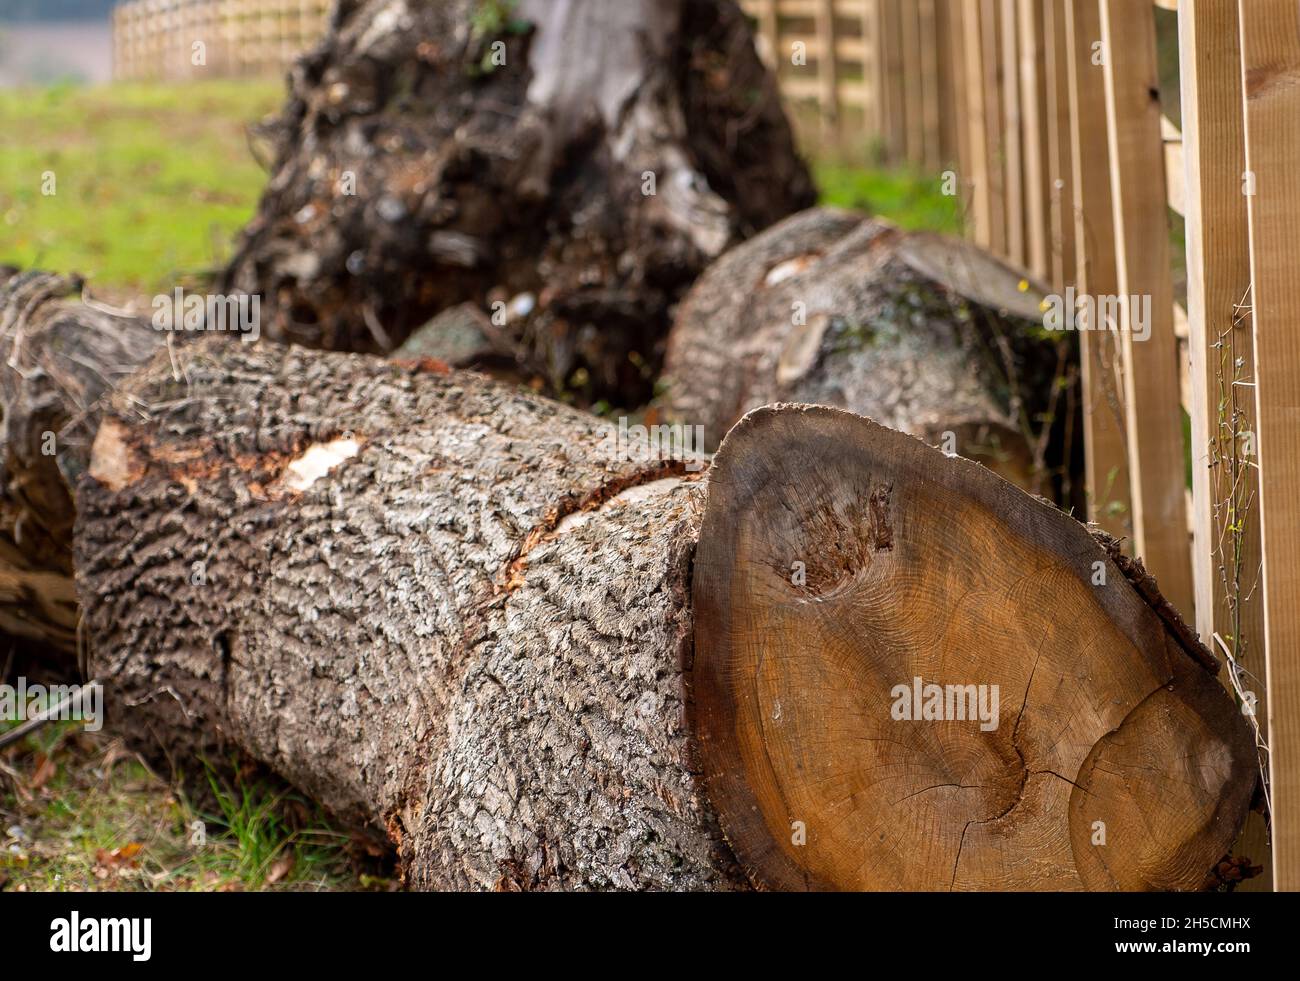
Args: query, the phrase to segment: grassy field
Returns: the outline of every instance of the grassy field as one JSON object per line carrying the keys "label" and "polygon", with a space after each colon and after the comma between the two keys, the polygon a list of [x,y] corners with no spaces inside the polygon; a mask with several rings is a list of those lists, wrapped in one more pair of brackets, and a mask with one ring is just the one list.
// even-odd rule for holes
{"label": "grassy field", "polygon": [[[279,106],[283,87],[275,82],[216,81],[169,85],[119,84],[86,88],[66,85],[38,89],[0,90],[0,263],[84,274],[97,290],[115,294],[151,294],[200,277],[227,258],[234,236],[252,214],[266,176],[250,150],[246,128]],[[882,214],[909,228],[958,229],[956,200],[940,195],[936,180],[904,172],[867,170],[826,163],[815,167],[825,202]]]}
{"label": "grassy field", "polygon": [[962,216],[958,198],[941,194],[939,178],[903,170],[864,169],[831,162],[819,162],[813,167],[823,203],[864,211],[885,217],[905,228],[915,230],[931,230],[956,234],[962,229]]}
{"label": "grassy field", "polygon": [[[208,82],[169,86],[124,85],[0,91],[0,263],[83,273],[99,296],[118,298],[152,294],[202,277],[227,257],[235,234],[253,212],[266,175],[249,150],[246,127],[277,108],[282,94],[278,83]],[[109,735],[84,733],[65,725],[47,728],[0,752],[0,890],[156,889],[175,890],[389,888],[392,880],[367,874],[375,859],[364,847],[335,831],[307,802],[254,775],[211,783],[207,807],[194,804],[169,780],[154,774]],[[937,181],[908,173],[865,170],[825,163],[815,168],[827,203],[879,213],[909,228],[957,229],[955,199],[941,196]],[[42,193],[46,173],[54,175],[53,195]]]}
{"label": "grassy field", "polygon": [[[0,90],[0,262],[84,274],[97,288],[148,295],[198,276],[220,264],[230,251],[233,236],[252,214],[266,175],[250,151],[245,127],[277,108],[283,96],[280,83],[208,82],[170,86],[126,85]],[[53,174],[52,195],[47,179]]]}

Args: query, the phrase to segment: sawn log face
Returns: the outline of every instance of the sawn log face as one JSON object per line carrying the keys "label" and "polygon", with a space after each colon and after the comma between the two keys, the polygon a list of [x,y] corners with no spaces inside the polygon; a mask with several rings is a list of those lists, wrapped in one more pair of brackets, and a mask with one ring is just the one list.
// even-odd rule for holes
{"label": "sawn log face", "polygon": [[[694,573],[697,719],[709,791],[733,848],[757,882],[781,888],[894,889],[1198,889],[1241,832],[1259,767],[1249,727],[1209,668],[1218,667],[1186,630],[1174,630],[1080,523],[969,461],[949,458],[919,441],[836,409],[806,406],[756,410],[729,434],[714,463]],[[960,698],[921,707],[917,690],[956,689]]]}

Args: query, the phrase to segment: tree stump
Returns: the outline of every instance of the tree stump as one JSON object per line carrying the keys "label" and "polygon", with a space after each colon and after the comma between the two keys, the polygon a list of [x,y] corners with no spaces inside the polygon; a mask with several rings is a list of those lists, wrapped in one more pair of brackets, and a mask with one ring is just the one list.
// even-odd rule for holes
{"label": "tree stump", "polygon": [[438,3],[342,2],[323,43],[293,68],[289,104],[269,133],[277,150],[270,184],[226,274],[226,290],[263,294],[267,337],[331,349],[388,352],[439,311],[470,301],[492,316],[519,369],[585,400],[604,397],[632,407],[647,402],[659,367],[671,307],[705,266],[728,246],[814,201],[813,185],[797,154],[774,80],[757,58],[749,25],[732,0],[446,0]]}

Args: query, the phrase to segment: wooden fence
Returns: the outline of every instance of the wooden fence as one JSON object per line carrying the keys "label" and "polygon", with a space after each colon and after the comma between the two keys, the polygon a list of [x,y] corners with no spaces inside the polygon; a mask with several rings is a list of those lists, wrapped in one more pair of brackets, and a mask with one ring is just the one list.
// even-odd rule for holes
{"label": "wooden fence", "polygon": [[[1254,704],[1273,815],[1271,848],[1261,820],[1252,819],[1239,851],[1264,862],[1277,889],[1300,889],[1300,307],[1289,294],[1300,281],[1300,88],[1288,83],[1300,69],[1300,7],[1292,0],[816,0],[743,0],[763,35],[762,52],[777,71],[788,99],[816,109],[825,139],[873,145],[882,157],[933,173],[960,194],[969,235],[1059,295],[1089,297],[1080,327],[1089,518],[1131,542],[1174,605],[1194,619],[1203,641],[1230,662],[1224,678],[1244,704]],[[1118,298],[1107,313],[1099,298]]]}
{"label": "wooden fence", "polygon": [[324,34],[332,6],[331,0],[133,0],[118,5],[113,12],[113,54],[114,78],[121,80],[176,80],[201,77],[267,76],[283,73],[294,59]]}

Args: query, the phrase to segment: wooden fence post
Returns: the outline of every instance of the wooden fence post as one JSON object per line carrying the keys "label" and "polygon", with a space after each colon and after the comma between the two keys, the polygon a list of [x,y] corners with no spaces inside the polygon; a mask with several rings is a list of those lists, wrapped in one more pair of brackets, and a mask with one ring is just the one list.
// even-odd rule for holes
{"label": "wooden fence post", "polygon": [[[1163,593],[1175,607],[1191,617],[1193,606],[1189,534],[1185,497],[1183,437],[1177,347],[1173,324],[1173,300],[1153,7],[1130,0],[1101,0],[1108,130],[1112,192],[1125,371],[1125,402],[1135,550],[1159,581]],[[1145,324],[1139,324],[1139,313],[1147,314]]]}
{"label": "wooden fence post", "polygon": [[1295,301],[1296,262],[1300,252],[1300,179],[1295,168],[1300,156],[1300,88],[1293,83],[1300,66],[1300,10],[1294,0],[1252,0],[1239,4],[1245,120],[1246,182],[1251,260],[1254,347],[1256,359],[1256,419],[1260,474],[1260,524],[1263,564],[1265,654],[1267,670],[1274,879],[1277,890],[1300,890],[1300,602],[1300,364],[1300,310]]}

